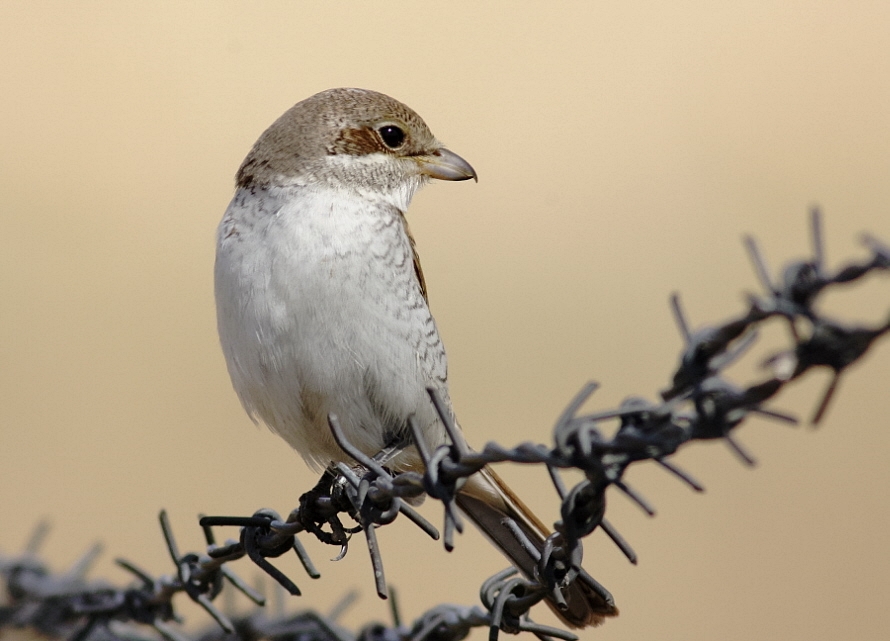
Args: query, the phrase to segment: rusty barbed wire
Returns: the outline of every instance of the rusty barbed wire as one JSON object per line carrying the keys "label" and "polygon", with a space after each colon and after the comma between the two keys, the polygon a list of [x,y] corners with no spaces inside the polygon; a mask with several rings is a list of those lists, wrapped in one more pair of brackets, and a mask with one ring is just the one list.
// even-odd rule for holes
{"label": "rusty barbed wire", "polygon": [[[205,641],[220,638],[390,641],[459,640],[475,627],[489,627],[492,640],[500,633],[530,632],[541,639],[577,639],[572,633],[533,622],[528,611],[547,596],[562,604],[562,589],[581,580],[612,604],[611,594],[583,569],[581,540],[600,527],[633,564],[637,554],[605,517],[607,487],[614,486],[651,516],[655,508],[622,478],[631,463],[651,460],[698,492],[704,487],[667,458],[690,441],[722,439],[744,464],[754,465],[754,459],[731,434],[751,413],[792,424],[795,417],[763,406],[788,383],[816,367],[830,368],[834,375],[812,417],[814,425],[821,421],[843,373],[890,330],[890,319],[875,327],[848,325],[818,312],[815,305],[826,290],[890,268],[890,247],[867,234],[861,239],[870,256],[829,273],[825,266],[821,214],[815,209],[811,215],[813,257],[788,264],[774,281],[755,241],[747,236],[745,244],[764,292],[747,296],[747,311],[720,324],[691,330],[676,294],[670,304],[685,345],[670,384],[655,401],[631,396],[613,410],[579,414],[598,384],[586,384],[568,404],[553,429],[553,446],[525,442],[511,449],[492,442],[476,453],[466,449],[451,416],[434,389],[428,392],[452,442],[429,452],[412,417],[407,420],[412,439],[387,449],[416,446],[426,471],[392,474],[376,458],[367,456],[347,442],[337,416],[328,417],[333,436],[356,464],[339,464],[327,471],[286,518],[267,508],[246,517],[206,516],[200,519],[207,543],[206,552],[181,554],[165,512],[160,513],[160,524],[175,573],[155,577],[125,559],[116,561],[137,579],[133,587],[118,588],[83,578],[98,550],[90,550],[69,572],[53,575],[36,556],[46,528],[37,528],[23,555],[0,560],[0,573],[7,588],[7,604],[0,606],[0,628],[30,627],[50,637],[86,641],[146,639],[136,626],[149,626],[167,641],[186,641],[187,637],[169,623],[178,621],[172,597],[183,592],[213,618],[218,628],[200,636]],[[464,480],[487,465],[506,462],[545,465],[561,502],[561,519],[539,554],[517,526],[512,527],[516,539],[539,558],[535,576],[521,576],[511,567],[484,582],[480,596],[483,607],[441,605],[431,609],[410,626],[372,624],[355,634],[338,627],[335,617],[309,612],[273,619],[259,613],[232,620],[213,604],[226,582],[260,606],[265,600],[226,565],[245,556],[290,594],[300,595],[299,586],[268,560],[294,551],[310,579],[320,576],[297,535],[306,533],[346,554],[352,535],[364,533],[379,597],[387,598],[388,592],[376,531],[402,514],[431,537],[438,540],[440,532],[411,506],[411,501],[425,494],[443,504],[443,544],[450,551],[463,524],[454,499]],[[743,388],[724,377],[726,368],[743,356],[757,339],[757,327],[774,318],[787,324],[791,345],[764,361],[768,376]],[[239,527],[239,539],[216,544],[214,527]],[[570,489],[562,481],[560,469],[582,470],[586,478]]]}

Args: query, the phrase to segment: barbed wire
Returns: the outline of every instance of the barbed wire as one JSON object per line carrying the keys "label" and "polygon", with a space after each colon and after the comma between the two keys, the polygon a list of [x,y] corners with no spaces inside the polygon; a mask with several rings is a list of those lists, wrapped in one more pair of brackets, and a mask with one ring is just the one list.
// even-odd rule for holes
{"label": "barbed wire", "polygon": [[[387,448],[417,447],[426,471],[394,474],[349,443],[336,416],[328,416],[332,435],[356,464],[333,466],[285,518],[267,508],[245,517],[207,516],[200,519],[207,544],[205,552],[181,554],[165,512],[160,512],[160,525],[176,572],[156,577],[123,558],[116,562],[136,577],[136,583],[126,589],[84,579],[98,549],[92,549],[66,573],[52,574],[36,555],[46,529],[38,527],[22,555],[0,560],[0,572],[7,589],[7,603],[0,607],[0,628],[30,627],[49,637],[83,641],[146,640],[138,625],[150,627],[168,641],[188,639],[170,622],[178,622],[172,598],[181,592],[200,605],[219,626],[200,637],[206,641],[218,638],[393,641],[458,640],[475,627],[489,627],[491,640],[503,633],[531,632],[541,639],[577,639],[572,633],[533,622],[529,609],[547,597],[564,606],[563,590],[577,580],[585,583],[611,605],[615,604],[609,592],[583,569],[581,540],[600,527],[632,563],[637,554],[605,517],[607,487],[614,486],[648,514],[655,514],[649,502],[622,478],[629,465],[650,459],[698,492],[704,487],[667,458],[690,441],[722,439],[744,464],[753,466],[754,458],[733,438],[732,431],[752,414],[793,424],[797,418],[762,406],[787,384],[817,367],[829,368],[834,376],[812,415],[812,423],[820,423],[845,371],[890,330],[890,319],[874,327],[846,324],[820,313],[815,304],[827,290],[890,268],[890,248],[867,233],[862,239],[869,256],[830,273],[825,266],[821,214],[814,209],[811,216],[813,256],[788,264],[774,281],[754,238],[744,239],[763,292],[748,295],[746,312],[720,324],[692,330],[675,294],[670,302],[684,345],[670,384],[656,401],[631,396],[614,409],[586,414],[578,413],[597,388],[596,382],[585,385],[569,403],[555,424],[552,446],[525,442],[511,449],[490,441],[479,453],[466,449],[451,415],[434,389],[429,395],[451,442],[430,452],[413,418],[407,419],[412,441]],[[538,560],[534,576],[522,576],[511,567],[485,581],[480,594],[483,608],[439,604],[409,626],[400,625],[397,612],[392,627],[373,623],[354,635],[337,625],[335,616],[310,612],[271,619],[260,612],[232,620],[213,604],[226,582],[259,606],[265,598],[235,575],[228,564],[246,556],[289,594],[300,595],[297,583],[268,561],[294,551],[309,578],[320,577],[297,534],[307,534],[346,553],[353,535],[363,532],[371,559],[377,594],[387,599],[388,590],[375,530],[403,515],[435,540],[440,532],[411,506],[413,499],[426,495],[443,503],[443,545],[450,551],[463,524],[455,499],[463,481],[487,465],[506,462],[545,465],[561,501],[560,520],[540,552],[515,523],[507,522],[517,540]],[[743,388],[733,384],[724,376],[726,369],[744,355],[757,339],[757,329],[774,318],[787,325],[791,345],[763,361],[769,375]],[[214,531],[218,527],[240,527],[238,539],[217,544]],[[580,469],[585,479],[568,489],[559,472],[565,469]]]}

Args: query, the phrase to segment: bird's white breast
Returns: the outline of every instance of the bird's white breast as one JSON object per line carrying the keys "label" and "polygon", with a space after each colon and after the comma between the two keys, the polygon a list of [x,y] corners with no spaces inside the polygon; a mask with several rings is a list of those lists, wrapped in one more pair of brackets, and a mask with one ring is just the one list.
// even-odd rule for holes
{"label": "bird's white breast", "polygon": [[[219,226],[215,280],[220,338],[233,384],[249,414],[279,433],[316,468],[345,457],[329,435],[327,413],[336,412],[351,441],[369,454],[381,449],[412,413],[425,426],[436,422],[424,387],[431,385],[440,388],[446,396],[446,360],[439,336],[414,271],[412,247],[399,209],[368,194],[316,186],[238,190]],[[440,429],[432,428],[432,445],[441,440]]]}

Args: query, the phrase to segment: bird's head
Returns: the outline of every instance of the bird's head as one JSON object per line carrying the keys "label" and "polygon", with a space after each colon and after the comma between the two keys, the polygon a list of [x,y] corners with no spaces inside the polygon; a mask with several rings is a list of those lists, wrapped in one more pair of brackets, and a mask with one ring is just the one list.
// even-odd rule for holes
{"label": "bird's head", "polygon": [[373,194],[390,195],[401,192],[409,200],[417,188],[430,178],[455,181],[477,178],[474,169],[461,157],[445,148],[433,135],[420,116],[404,104],[384,94],[363,89],[339,88],[321,92],[294,105],[262,134],[236,174],[239,187],[258,187],[319,184]]}

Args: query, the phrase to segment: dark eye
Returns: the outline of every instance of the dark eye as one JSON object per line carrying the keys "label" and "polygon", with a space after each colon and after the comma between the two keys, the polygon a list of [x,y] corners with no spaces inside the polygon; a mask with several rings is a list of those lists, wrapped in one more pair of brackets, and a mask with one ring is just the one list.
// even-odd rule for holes
{"label": "dark eye", "polygon": [[392,149],[397,149],[404,143],[406,135],[402,129],[394,125],[384,125],[378,129],[378,132],[385,145]]}

